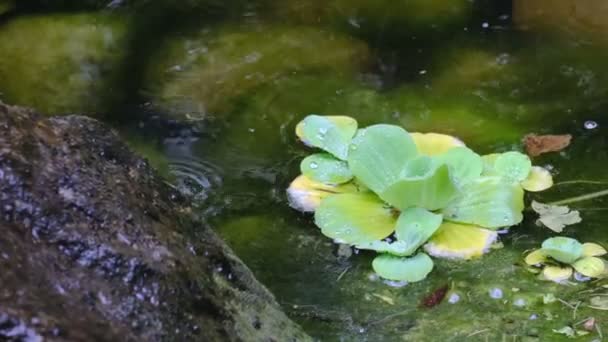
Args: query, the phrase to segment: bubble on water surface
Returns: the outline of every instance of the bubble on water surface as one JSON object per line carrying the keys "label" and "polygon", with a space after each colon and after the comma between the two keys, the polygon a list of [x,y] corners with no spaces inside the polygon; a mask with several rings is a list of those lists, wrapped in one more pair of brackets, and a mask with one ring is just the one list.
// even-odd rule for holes
{"label": "bubble on water surface", "polygon": [[527,304],[526,300],[522,298],[517,298],[513,303],[514,306],[519,307],[525,307]]}
{"label": "bubble on water surface", "polygon": [[390,287],[399,288],[406,286],[409,283],[406,281],[400,281],[384,280],[383,282]]}
{"label": "bubble on water surface", "polygon": [[311,169],[316,169],[318,168],[318,164],[315,162],[311,162],[309,165]]}
{"label": "bubble on water surface", "polygon": [[489,290],[489,296],[494,299],[499,299],[503,298],[503,293],[502,289],[498,288],[493,288]]}
{"label": "bubble on water surface", "polygon": [[584,128],[590,130],[594,129],[598,127],[598,123],[597,122],[592,120],[587,120],[589,121],[585,121],[584,126]]}
{"label": "bubble on water surface", "polygon": [[460,295],[457,294],[457,293],[453,293],[449,296],[448,301],[451,304],[455,304],[459,302],[460,300]]}

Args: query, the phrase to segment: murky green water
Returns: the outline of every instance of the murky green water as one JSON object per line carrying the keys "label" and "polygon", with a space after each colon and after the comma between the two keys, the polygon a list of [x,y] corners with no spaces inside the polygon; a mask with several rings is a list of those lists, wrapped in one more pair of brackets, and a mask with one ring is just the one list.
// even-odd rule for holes
{"label": "murky green water", "polygon": [[[519,30],[512,21],[510,2],[471,1],[368,1],[360,0],[308,1],[288,0],[224,5],[195,0],[177,9],[169,3],[134,17],[128,10],[80,13],[31,14],[28,8],[0,19],[0,45],[12,51],[0,54],[0,98],[8,102],[34,106],[43,111],[101,113],[177,185],[197,196],[197,212],[218,230],[263,283],[269,287],[293,319],[301,323],[311,335],[323,341],[547,341],[569,340],[551,331],[594,317],[600,326],[580,340],[600,340],[608,330],[608,313],[588,307],[590,296],[608,293],[603,281],[568,286],[542,282],[522,266],[522,252],[538,246],[551,232],[534,224],[535,216],[528,212],[525,222],[501,238],[505,246],[478,260],[467,262],[439,261],[427,280],[396,289],[373,276],[370,265],[373,253],[361,252],[347,256],[317,230],[310,216],[289,209],[284,190],[298,173],[299,160],[308,152],[294,137],[294,125],[308,113],[354,116],[362,126],[379,122],[399,124],[411,131],[432,131],[457,135],[480,154],[520,148],[520,140],[526,133],[573,134],[573,144],[566,151],[535,158],[534,164],[550,166],[557,182],[576,180],[606,181],[608,161],[608,48],[606,39],[574,30],[568,33]],[[608,199],[601,198],[572,205],[582,211],[583,223],[566,229],[565,236],[607,244]],[[608,184],[559,184],[546,193],[530,195],[529,200],[550,201],[608,188]],[[419,307],[422,298],[447,284],[455,304],[446,300],[432,309]],[[27,45],[44,31],[62,44]],[[542,297],[553,293],[560,300],[545,304]],[[584,122],[594,120],[599,127],[586,129]],[[78,39],[89,42],[82,51]],[[76,31],[80,38],[66,41]]]}

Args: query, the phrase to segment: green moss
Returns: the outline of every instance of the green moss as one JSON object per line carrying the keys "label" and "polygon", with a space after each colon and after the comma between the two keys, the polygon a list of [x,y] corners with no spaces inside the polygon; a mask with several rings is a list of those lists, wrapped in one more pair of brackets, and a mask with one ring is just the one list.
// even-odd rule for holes
{"label": "green moss", "polygon": [[272,84],[287,76],[298,74],[331,70],[336,73],[351,74],[365,64],[368,58],[368,53],[366,45],[352,38],[320,29],[305,27],[227,27],[214,31],[204,30],[198,34],[189,38],[172,40],[161,48],[148,73],[148,82],[154,101],[162,106],[166,111],[181,115],[188,113],[202,115],[222,115],[231,109],[226,105],[236,97],[247,93],[257,86]]}
{"label": "green moss", "polygon": [[17,18],[0,27],[0,89],[2,99],[8,103],[29,106],[47,114],[104,112],[107,100],[120,96],[119,86],[112,83],[117,64],[124,54],[125,25],[120,18],[104,15],[80,15],[69,15],[26,16]]}

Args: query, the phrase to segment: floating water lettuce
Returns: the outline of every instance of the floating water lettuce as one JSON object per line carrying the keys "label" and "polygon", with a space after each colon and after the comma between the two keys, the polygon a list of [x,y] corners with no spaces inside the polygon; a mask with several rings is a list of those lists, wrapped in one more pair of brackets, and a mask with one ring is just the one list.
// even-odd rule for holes
{"label": "floating water lettuce", "polygon": [[598,278],[605,277],[608,273],[608,265],[605,260],[598,257],[608,253],[602,246],[594,243],[586,243],[582,244],[574,239],[566,237],[557,236],[546,240],[542,243],[542,248],[532,251],[525,257],[525,261],[528,265],[543,268],[541,276],[543,279],[561,283],[569,280],[576,270],[578,274],[576,279],[580,279],[580,277]]}
{"label": "floating water lettuce", "polygon": [[552,185],[551,175],[542,168],[532,166],[530,158],[520,152],[510,152],[480,156],[454,137],[435,133],[411,133],[396,125],[379,124],[359,129],[356,120],[343,116],[329,116],[309,115],[296,126],[296,136],[307,145],[325,151],[307,156],[301,163],[301,175],[294,180],[287,191],[291,206],[301,211],[314,212],[315,222],[323,234],[337,242],[380,253],[373,261],[373,270],[383,278],[395,281],[415,282],[424,279],[433,268],[433,262],[430,256],[451,259],[470,259],[487,253],[498,237],[497,230],[519,224],[523,220],[524,188],[539,191]]}

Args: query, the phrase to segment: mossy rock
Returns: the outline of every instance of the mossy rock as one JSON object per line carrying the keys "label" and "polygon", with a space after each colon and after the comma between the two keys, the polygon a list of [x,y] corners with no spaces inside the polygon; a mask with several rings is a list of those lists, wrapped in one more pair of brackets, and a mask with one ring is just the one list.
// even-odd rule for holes
{"label": "mossy rock", "polygon": [[410,26],[424,25],[424,29],[429,25],[434,25],[434,27],[440,27],[444,25],[467,20],[472,12],[472,3],[467,0],[416,0],[398,1],[382,0],[378,1],[356,0],[334,0],[334,6],[343,10],[347,13],[360,17],[363,20],[378,24],[394,22]]}
{"label": "mossy rock", "polygon": [[471,17],[473,10],[472,2],[467,0],[408,0],[400,1],[380,0],[376,1],[360,0],[332,0],[328,1],[316,0],[309,1],[287,0],[271,2],[267,5],[267,11],[273,18],[288,18],[293,21],[308,24],[322,24],[346,29],[354,33],[372,37],[376,34],[382,32],[386,35],[405,31],[411,33],[422,33],[426,31],[443,32],[464,23]]}
{"label": "mossy rock", "polygon": [[256,87],[280,81],[284,77],[307,73],[331,71],[335,73],[347,75],[354,73],[367,63],[369,56],[367,45],[350,37],[321,29],[308,27],[256,27],[226,27],[215,31],[205,30],[186,39],[173,39],[161,47],[159,54],[151,64],[146,82],[153,101],[166,111],[177,115],[192,114],[197,116],[220,115],[230,111],[229,103],[237,97],[246,94]]}
{"label": "mossy rock", "polygon": [[594,112],[599,104],[605,103],[608,96],[608,74],[604,66],[606,55],[554,39],[546,39],[540,43],[535,40],[523,44],[534,44],[534,49],[514,50],[510,48],[499,50],[477,47],[461,47],[457,46],[450,48],[435,61],[429,71],[431,88],[438,96],[448,98],[477,98],[477,102],[512,110],[511,116],[514,122],[530,125],[530,131],[537,129],[543,130],[549,118],[554,125],[560,123],[565,125],[582,113]]}
{"label": "mossy rock", "polygon": [[102,14],[73,14],[71,15],[41,15],[18,17],[0,28],[0,89],[0,97],[8,103],[31,106],[48,114],[77,113],[100,113],[105,111],[107,103],[121,96],[119,86],[112,83],[117,76],[118,66],[125,54],[125,42],[126,24],[121,18]]}

